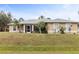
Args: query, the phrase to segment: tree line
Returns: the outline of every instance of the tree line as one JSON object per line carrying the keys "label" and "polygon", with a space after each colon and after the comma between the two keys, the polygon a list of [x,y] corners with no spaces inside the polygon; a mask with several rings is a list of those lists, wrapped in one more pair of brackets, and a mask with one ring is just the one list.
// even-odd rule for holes
{"label": "tree line", "polygon": [[8,24],[12,22],[16,22],[24,20],[23,18],[19,18],[19,20],[15,18],[13,18],[12,14],[9,12],[0,11],[0,32],[3,31],[9,31],[9,25]]}

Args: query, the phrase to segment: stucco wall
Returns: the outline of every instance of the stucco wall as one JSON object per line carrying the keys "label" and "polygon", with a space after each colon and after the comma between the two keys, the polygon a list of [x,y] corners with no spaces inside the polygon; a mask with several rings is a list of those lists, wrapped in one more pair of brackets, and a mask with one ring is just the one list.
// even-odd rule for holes
{"label": "stucco wall", "polygon": [[[50,33],[54,33],[54,24],[56,23],[47,23],[47,32]],[[71,23],[72,25],[71,29],[71,33],[77,33],[78,29],[77,27],[77,23]],[[17,27],[16,25],[16,31],[13,31],[13,26],[9,26],[9,32],[19,32],[18,28]],[[59,23],[59,27],[60,26],[66,27],[67,22],[66,24],[64,23]],[[23,25],[23,30],[22,30],[25,34],[25,25]],[[32,24],[32,31],[34,31],[34,26]],[[65,30],[65,32],[66,32],[66,31]]]}
{"label": "stucco wall", "polygon": [[77,25],[76,23],[72,23],[71,32],[73,32],[77,33],[78,30]]}
{"label": "stucco wall", "polygon": [[[16,27],[16,31],[13,30],[13,26],[11,24],[9,27],[9,32],[19,32],[17,25]],[[25,33],[25,23],[20,29],[20,31]],[[34,30],[34,25],[32,25],[32,29],[31,27],[32,33]],[[30,31],[30,33],[31,33],[31,32]]]}
{"label": "stucco wall", "polygon": [[[53,25],[56,23],[48,23],[47,25],[47,29],[48,33],[53,33],[54,32],[53,29]],[[71,31],[69,32],[73,33],[77,33],[78,29],[77,27],[77,23],[70,23],[72,24]],[[62,26],[66,28],[66,24],[68,23],[59,23],[59,26]],[[65,30],[65,32],[66,32],[66,31]]]}
{"label": "stucco wall", "polygon": [[11,26],[9,26],[9,32],[12,32],[13,31],[13,27]]}
{"label": "stucco wall", "polygon": [[65,23],[59,23],[59,26],[64,27],[65,27]]}
{"label": "stucco wall", "polygon": [[47,26],[47,32],[49,33],[53,33],[53,23],[48,23]]}
{"label": "stucco wall", "polygon": [[18,28],[17,27],[16,25],[16,31],[13,31],[13,26],[11,24],[9,27],[9,32],[19,32]]}

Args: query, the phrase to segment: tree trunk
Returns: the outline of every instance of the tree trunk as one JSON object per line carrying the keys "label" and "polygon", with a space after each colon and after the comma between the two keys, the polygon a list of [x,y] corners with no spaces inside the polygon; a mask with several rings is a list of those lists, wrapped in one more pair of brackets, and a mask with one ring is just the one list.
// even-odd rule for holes
{"label": "tree trunk", "polygon": [[19,33],[21,33],[21,28],[19,28]]}
{"label": "tree trunk", "polygon": [[39,31],[41,34],[41,28],[39,26]]}
{"label": "tree trunk", "polygon": [[4,29],[5,33],[6,31],[6,26]]}
{"label": "tree trunk", "polygon": [[21,26],[19,24],[19,33],[21,33]]}

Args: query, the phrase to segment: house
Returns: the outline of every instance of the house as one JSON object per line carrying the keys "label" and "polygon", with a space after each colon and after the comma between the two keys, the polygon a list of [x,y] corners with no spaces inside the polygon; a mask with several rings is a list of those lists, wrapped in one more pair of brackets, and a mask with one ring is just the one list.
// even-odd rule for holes
{"label": "house", "polygon": [[[21,32],[28,33],[30,33],[34,32],[35,24],[36,24],[41,21],[45,22],[47,25],[47,32],[50,33],[56,33],[60,31],[60,27],[64,27],[65,28],[65,32],[68,33],[78,33],[79,31],[79,22],[78,21],[74,21],[62,19],[57,18],[57,19],[43,18],[41,19],[36,19],[26,20],[19,23],[20,25],[21,23],[21,29],[20,27]],[[19,26],[13,26],[13,23],[10,23],[9,26],[9,32],[19,32],[18,27]]]}

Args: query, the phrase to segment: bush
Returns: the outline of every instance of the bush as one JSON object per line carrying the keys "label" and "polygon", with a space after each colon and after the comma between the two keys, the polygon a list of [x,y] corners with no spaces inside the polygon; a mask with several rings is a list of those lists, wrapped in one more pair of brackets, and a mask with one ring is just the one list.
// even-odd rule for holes
{"label": "bush", "polygon": [[35,33],[39,33],[39,28],[36,26],[34,26],[34,29]]}
{"label": "bush", "polygon": [[34,28],[36,29],[34,29],[36,33],[47,33],[46,25],[47,25],[45,22],[41,21],[39,23],[38,21],[38,25],[37,23]]}
{"label": "bush", "polygon": [[66,33],[63,31],[66,29],[63,27],[60,28],[60,33],[62,34]]}

